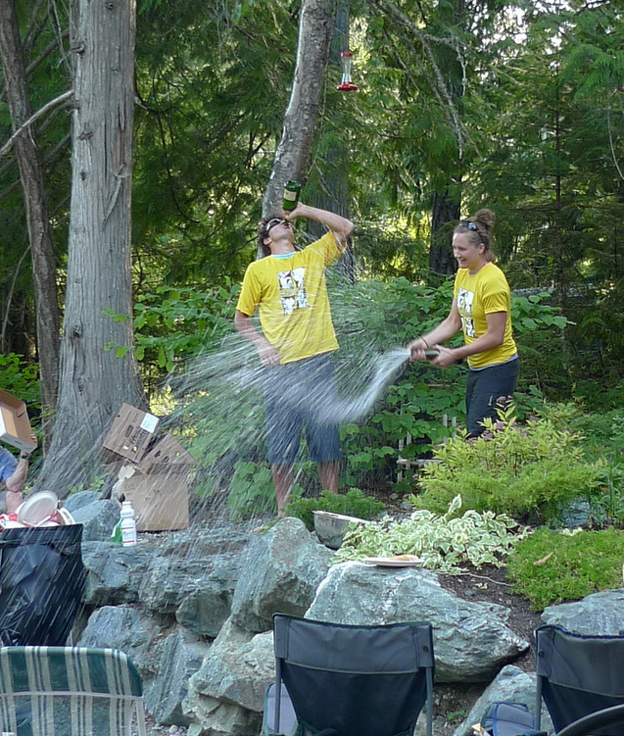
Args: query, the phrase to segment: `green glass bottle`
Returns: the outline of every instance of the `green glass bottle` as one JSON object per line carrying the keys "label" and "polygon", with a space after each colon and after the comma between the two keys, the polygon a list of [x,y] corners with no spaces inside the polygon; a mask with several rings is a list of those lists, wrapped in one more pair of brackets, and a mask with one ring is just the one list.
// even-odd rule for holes
{"label": "green glass bottle", "polygon": [[290,211],[294,210],[298,202],[301,189],[301,183],[290,179],[284,186],[282,204],[283,209],[286,211]]}

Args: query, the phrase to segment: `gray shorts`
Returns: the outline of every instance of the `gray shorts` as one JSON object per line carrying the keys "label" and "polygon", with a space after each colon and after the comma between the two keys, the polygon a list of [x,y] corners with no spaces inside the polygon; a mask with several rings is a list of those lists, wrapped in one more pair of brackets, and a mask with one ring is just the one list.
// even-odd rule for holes
{"label": "gray shorts", "polygon": [[317,463],[333,462],[342,458],[338,425],[318,420],[319,414],[328,414],[321,409],[335,404],[337,400],[332,355],[327,353],[311,358],[265,369],[263,380],[269,463],[293,465],[299,450],[301,434],[304,425],[310,458]]}

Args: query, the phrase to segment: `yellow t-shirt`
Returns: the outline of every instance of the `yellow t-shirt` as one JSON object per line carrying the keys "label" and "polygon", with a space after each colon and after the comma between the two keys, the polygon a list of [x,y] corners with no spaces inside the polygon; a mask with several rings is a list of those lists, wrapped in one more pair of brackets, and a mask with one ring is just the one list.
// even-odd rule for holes
{"label": "yellow t-shirt", "polygon": [[497,312],[507,312],[507,318],[503,343],[496,348],[469,356],[467,360],[470,367],[478,369],[506,362],[516,355],[517,349],[512,335],[510,287],[504,274],[494,263],[488,263],[472,276],[467,269],[459,269],[455,277],[454,294],[461,319],[465,343],[470,344],[487,331],[486,315]]}
{"label": "yellow t-shirt", "polygon": [[339,348],[332,322],[324,271],[341,256],[341,251],[338,247],[332,232],[328,232],[319,240],[287,257],[269,256],[251,263],[247,269],[237,307],[242,313],[250,317],[258,310],[264,337],[279,351],[281,364],[293,362],[335,350]]}

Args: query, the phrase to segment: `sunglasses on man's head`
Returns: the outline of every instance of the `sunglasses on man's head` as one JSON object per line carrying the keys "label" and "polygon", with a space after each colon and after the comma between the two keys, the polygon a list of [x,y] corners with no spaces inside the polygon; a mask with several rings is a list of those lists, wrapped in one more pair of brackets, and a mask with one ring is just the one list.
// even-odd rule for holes
{"label": "sunglasses on man's head", "polygon": [[266,231],[267,233],[275,226],[279,224],[283,224],[289,227],[289,223],[285,220],[283,219],[279,219],[275,218],[268,221],[266,225]]}

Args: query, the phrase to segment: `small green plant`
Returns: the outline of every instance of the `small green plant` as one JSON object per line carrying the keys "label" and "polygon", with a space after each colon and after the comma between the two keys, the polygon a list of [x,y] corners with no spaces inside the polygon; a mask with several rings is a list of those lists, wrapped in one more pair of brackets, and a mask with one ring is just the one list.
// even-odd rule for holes
{"label": "small green plant", "polygon": [[371,556],[388,556],[411,554],[420,557],[424,567],[449,573],[460,573],[467,563],[478,569],[486,564],[502,566],[515,545],[527,533],[511,518],[488,511],[481,514],[469,509],[460,517],[454,518],[462,503],[461,496],[457,496],[450,504],[446,513],[441,516],[426,510],[418,510],[408,519],[396,522],[389,518],[359,526],[347,532],[342,545],[334,557],[333,564],[350,560],[356,560]]}
{"label": "small green plant", "polygon": [[566,430],[558,429],[547,419],[530,420],[523,426],[517,425],[513,406],[499,414],[499,422],[485,419],[486,432],[476,440],[466,441],[465,434],[459,433],[447,443],[436,448],[433,455],[436,462],[426,466],[420,479],[424,493],[410,498],[416,507],[428,509],[441,513],[456,495],[461,493],[465,506],[481,512],[487,510],[508,514],[518,519],[533,517],[540,521],[556,520],[561,512],[572,499],[586,495],[596,485],[599,473],[596,465],[585,462],[579,443],[580,437]]}
{"label": "small green plant", "polygon": [[451,724],[457,724],[467,717],[467,711],[463,710],[459,710],[457,711],[451,711],[446,713],[445,716],[446,720]]}
{"label": "small green plant", "polygon": [[272,513],[276,512],[276,504],[274,487],[271,472],[269,468],[254,462],[242,460],[235,462],[234,471],[230,484],[227,504],[233,518],[238,519],[249,518],[255,514]]}
{"label": "small green plant", "polygon": [[385,511],[385,505],[371,497],[364,496],[363,492],[357,488],[351,488],[344,494],[337,494],[327,490],[322,491],[318,498],[309,498],[295,497],[287,505],[285,510],[287,515],[301,519],[310,531],[314,529],[314,522],[313,511],[320,510],[370,520],[375,518]]}
{"label": "small green plant", "polygon": [[624,557],[624,532],[611,528],[599,531],[577,530],[556,531],[545,527],[541,527],[517,544],[507,562],[507,575],[514,582],[513,591],[527,597],[535,610],[540,611],[549,605],[581,599],[589,594],[622,586],[622,561]]}

